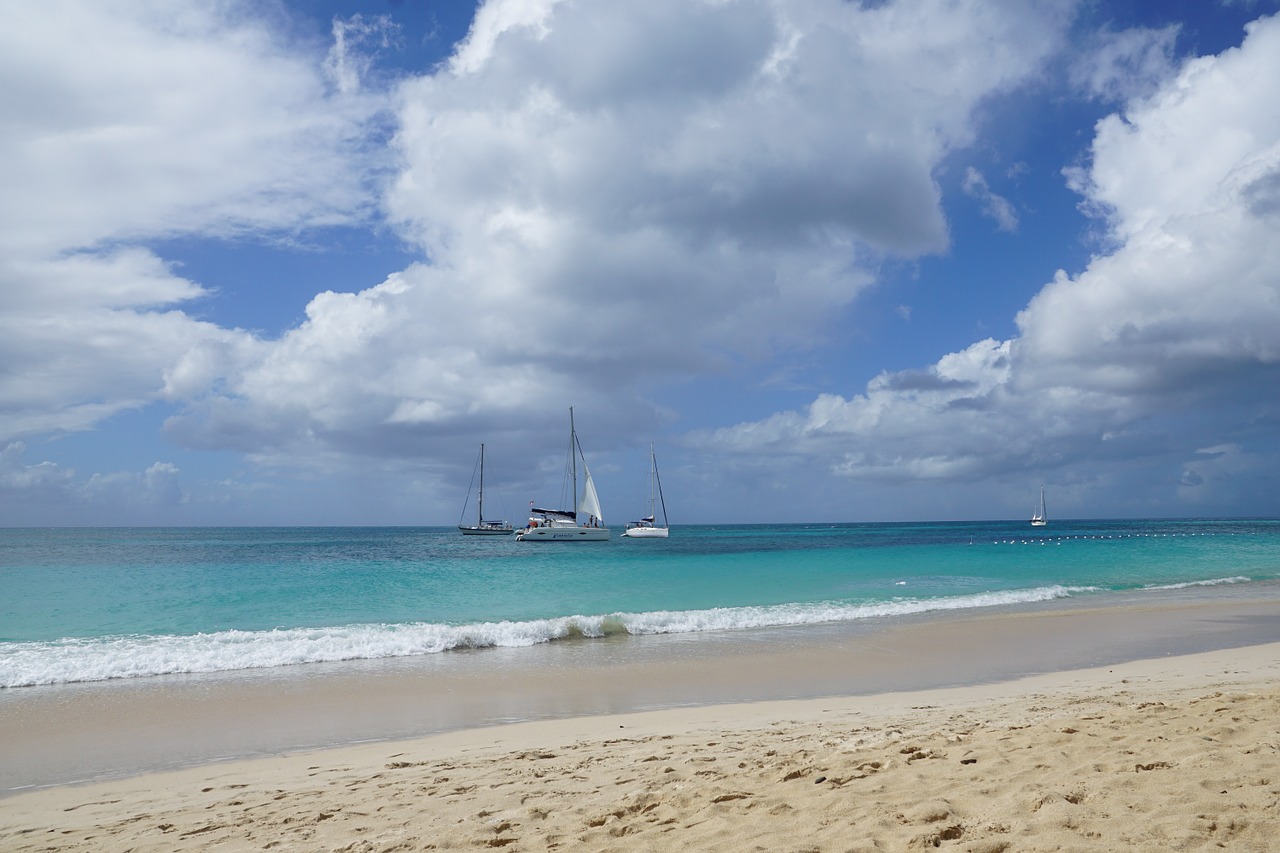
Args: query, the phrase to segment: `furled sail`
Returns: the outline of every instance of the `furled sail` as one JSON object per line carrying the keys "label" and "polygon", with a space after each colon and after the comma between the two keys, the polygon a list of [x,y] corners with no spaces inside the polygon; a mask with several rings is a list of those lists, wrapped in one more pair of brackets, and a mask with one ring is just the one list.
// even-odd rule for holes
{"label": "furled sail", "polygon": [[573,511],[567,510],[548,509],[536,507],[531,507],[531,512],[537,514],[552,516],[570,519],[574,519],[576,515]]}

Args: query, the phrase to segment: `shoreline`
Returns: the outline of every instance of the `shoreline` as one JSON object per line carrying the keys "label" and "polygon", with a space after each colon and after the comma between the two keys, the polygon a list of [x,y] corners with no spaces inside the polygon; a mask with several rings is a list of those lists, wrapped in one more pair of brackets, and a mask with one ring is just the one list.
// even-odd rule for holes
{"label": "shoreline", "polygon": [[59,786],[0,799],[0,846],[13,851],[235,850],[304,844],[308,850],[456,849],[738,851],[746,849],[865,850],[943,847],[966,851],[1165,849],[1267,850],[1280,829],[1280,642],[1046,673],[1003,682],[865,695],[712,705],[532,722],[193,767],[80,786]]}
{"label": "shoreline", "polygon": [[1215,588],[1123,596],[1104,602],[1067,599],[1033,606],[955,612],[789,629],[601,639],[524,648],[457,651],[432,656],[183,677],[165,677],[0,691],[0,799],[34,789],[95,782],[243,759],[335,748],[363,742],[396,742],[455,731],[543,720],[590,718],[652,710],[836,697],[852,697],[1012,682],[1027,676],[1280,642],[1280,584],[1248,591]]}

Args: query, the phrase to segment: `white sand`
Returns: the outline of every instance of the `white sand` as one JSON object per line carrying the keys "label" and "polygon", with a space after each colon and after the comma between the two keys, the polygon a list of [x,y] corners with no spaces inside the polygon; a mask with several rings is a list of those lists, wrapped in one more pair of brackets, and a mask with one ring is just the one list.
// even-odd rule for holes
{"label": "white sand", "polygon": [[282,757],[213,765],[119,781],[35,791],[0,800],[0,851],[403,850],[834,851],[940,849],[963,851],[1280,850],[1280,643],[1059,673],[992,685],[851,698],[728,705],[522,724]]}

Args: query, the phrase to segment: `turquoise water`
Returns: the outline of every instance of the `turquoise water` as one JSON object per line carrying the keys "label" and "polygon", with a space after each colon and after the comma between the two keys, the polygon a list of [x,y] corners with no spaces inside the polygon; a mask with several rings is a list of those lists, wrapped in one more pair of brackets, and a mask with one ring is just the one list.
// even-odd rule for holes
{"label": "turquoise water", "polygon": [[1272,581],[1280,577],[1280,522],[1272,520],[1061,521],[1036,530],[1024,522],[676,527],[668,540],[615,539],[604,543],[519,543],[512,537],[466,537],[451,528],[0,529],[0,687],[11,687],[441,653],[460,648],[527,646],[569,638],[733,630],[827,623],[1108,594],[1137,589]]}

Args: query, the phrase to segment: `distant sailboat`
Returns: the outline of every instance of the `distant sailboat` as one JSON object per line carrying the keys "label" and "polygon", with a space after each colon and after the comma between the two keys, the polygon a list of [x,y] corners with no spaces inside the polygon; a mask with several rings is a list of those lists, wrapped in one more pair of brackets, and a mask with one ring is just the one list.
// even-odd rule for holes
{"label": "distant sailboat", "polygon": [[[668,538],[669,528],[656,461],[656,456],[651,443],[651,460],[648,504],[649,512],[648,516],[637,521],[629,522],[622,535],[631,538]],[[659,528],[655,523],[656,519],[655,504],[660,505],[662,509],[663,525]]]}
{"label": "distant sailboat", "polygon": [[[478,462],[479,478],[478,504],[476,525],[463,525],[461,518],[458,528],[464,535],[506,535],[513,533],[513,527],[509,522],[503,521],[485,520],[483,508],[484,498],[484,444],[481,442]],[[466,509],[466,501],[464,501],[463,513],[465,517]]]}
{"label": "distant sailboat", "polygon": [[[548,509],[531,507],[531,516],[526,527],[516,533],[516,541],[604,541],[610,539],[610,530],[605,527],[597,493],[578,440],[574,423],[573,407],[570,407],[570,428],[569,467],[571,472],[574,507],[570,509]],[[577,461],[581,458],[584,477],[583,493],[578,493]]]}
{"label": "distant sailboat", "polygon": [[1040,494],[1040,502],[1033,512],[1030,522],[1032,526],[1046,526],[1047,522],[1044,493],[1044,488],[1042,484]]}

